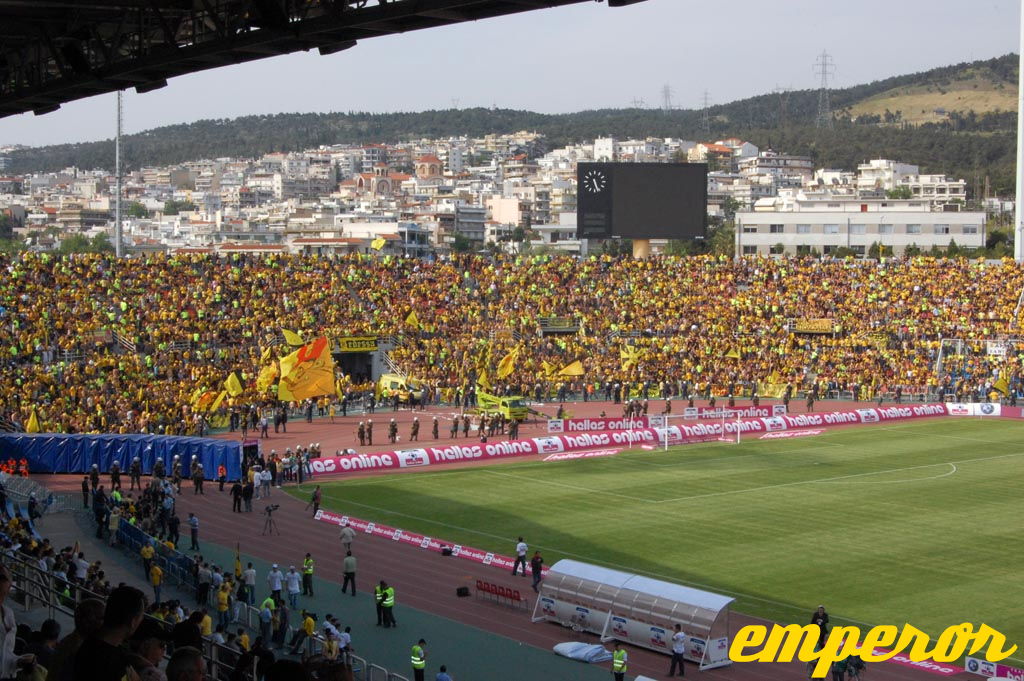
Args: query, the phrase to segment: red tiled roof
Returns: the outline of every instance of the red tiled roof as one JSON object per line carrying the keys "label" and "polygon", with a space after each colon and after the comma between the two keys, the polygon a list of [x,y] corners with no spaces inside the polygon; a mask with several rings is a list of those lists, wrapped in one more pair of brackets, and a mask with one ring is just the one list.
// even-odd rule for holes
{"label": "red tiled roof", "polygon": [[364,239],[352,238],[326,238],[304,237],[292,239],[292,243],[339,243],[360,244],[364,242]]}
{"label": "red tiled roof", "polygon": [[434,155],[430,154],[421,157],[417,159],[417,163],[441,163],[440,159]]}
{"label": "red tiled roof", "polygon": [[219,246],[219,250],[242,250],[265,251],[280,251],[285,249],[284,245],[262,244],[240,244],[226,243]]}

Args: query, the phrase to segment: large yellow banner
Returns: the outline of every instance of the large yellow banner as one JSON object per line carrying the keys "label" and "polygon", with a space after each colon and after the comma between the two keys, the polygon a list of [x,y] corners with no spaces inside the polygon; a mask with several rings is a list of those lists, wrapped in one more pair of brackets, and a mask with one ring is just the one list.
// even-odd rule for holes
{"label": "large yellow banner", "polygon": [[377,350],[378,337],[374,336],[352,336],[350,337],[342,337],[335,339],[335,352],[372,352]]}

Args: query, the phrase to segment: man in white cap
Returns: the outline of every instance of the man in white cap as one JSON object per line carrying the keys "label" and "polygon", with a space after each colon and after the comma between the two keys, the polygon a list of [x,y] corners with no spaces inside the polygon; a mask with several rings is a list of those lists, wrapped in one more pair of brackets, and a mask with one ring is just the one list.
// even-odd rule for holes
{"label": "man in white cap", "polygon": [[271,570],[268,574],[267,578],[268,584],[272,597],[278,602],[281,598],[282,584],[284,579],[284,575],[280,570],[277,564],[273,564]]}
{"label": "man in white cap", "polygon": [[298,597],[301,590],[301,575],[293,564],[285,576],[289,605],[293,610],[297,609]]}

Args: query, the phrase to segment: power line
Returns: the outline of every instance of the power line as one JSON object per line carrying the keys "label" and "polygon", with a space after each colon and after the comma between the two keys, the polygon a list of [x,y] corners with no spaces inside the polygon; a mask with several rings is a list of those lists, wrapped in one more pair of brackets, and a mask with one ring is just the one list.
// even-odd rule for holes
{"label": "power line", "polygon": [[829,92],[829,78],[835,76],[835,65],[830,55],[824,49],[815,62],[815,72],[820,78],[818,109],[815,127],[831,129],[833,124]]}
{"label": "power line", "polygon": [[706,88],[703,92],[700,122],[700,128],[706,139],[710,134],[710,116],[709,112],[710,102],[710,93]]}

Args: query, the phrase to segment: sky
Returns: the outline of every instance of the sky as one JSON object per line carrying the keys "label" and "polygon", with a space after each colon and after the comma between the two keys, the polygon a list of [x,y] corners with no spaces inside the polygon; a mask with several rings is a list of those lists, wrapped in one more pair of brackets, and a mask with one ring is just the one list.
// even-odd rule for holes
{"label": "sky", "polygon": [[[835,62],[834,86],[840,88],[964,61],[989,58],[1018,51],[1020,0],[864,0],[842,3],[801,0],[764,1],[650,0],[620,9],[592,2],[364,41],[349,50],[325,57],[312,50],[170,79],[166,88],[140,95],[129,89],[124,96],[126,134],[193,120],[286,112],[374,111],[385,112],[493,106],[556,113],[608,107],[627,107],[642,99],[647,107],[662,105],[664,86],[670,87],[672,106],[700,108],[706,90],[711,104],[719,104],[776,90],[818,88],[814,61],[825,49]],[[30,113],[0,119],[0,144],[42,145],[113,138],[116,128],[116,95],[112,93],[65,104],[59,111],[39,116]]]}

